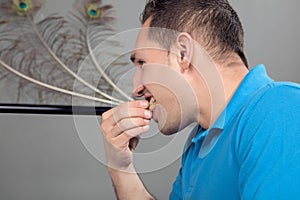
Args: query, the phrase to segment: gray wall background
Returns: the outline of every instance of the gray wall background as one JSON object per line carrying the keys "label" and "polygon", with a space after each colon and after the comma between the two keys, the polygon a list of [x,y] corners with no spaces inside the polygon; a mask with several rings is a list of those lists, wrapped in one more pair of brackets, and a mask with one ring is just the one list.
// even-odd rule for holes
{"label": "gray wall background", "polygon": [[[77,116],[75,122],[73,116],[46,116],[34,115],[0,114],[0,199],[11,200],[24,199],[22,200],[55,199],[74,200],[115,199],[110,180],[105,167],[90,154],[82,143],[78,134],[78,121],[80,124],[80,134],[101,135],[98,127],[99,123],[95,116]],[[231,0],[232,4],[239,14],[244,25],[246,36],[246,52],[251,66],[261,63],[266,65],[270,75],[277,80],[286,80],[300,82],[299,73],[300,53],[300,24],[299,1],[293,0],[282,1],[276,0],[266,0],[262,1],[256,0],[249,1],[243,0]],[[147,187],[158,199],[168,199],[168,195],[180,164],[180,159],[162,169],[148,173],[140,174]],[[144,4],[145,0],[137,0],[119,1],[111,1],[118,11],[117,15],[119,19],[117,30],[121,31],[139,27],[138,17]],[[47,2],[42,13],[47,14],[53,12],[65,12],[69,7],[69,1],[52,0]],[[156,148],[157,144],[161,145],[168,142],[171,138],[167,138],[157,134],[149,142],[144,144],[145,148]],[[157,159],[150,162],[162,162],[164,158],[157,157]],[[187,130],[180,134],[189,134]]]}

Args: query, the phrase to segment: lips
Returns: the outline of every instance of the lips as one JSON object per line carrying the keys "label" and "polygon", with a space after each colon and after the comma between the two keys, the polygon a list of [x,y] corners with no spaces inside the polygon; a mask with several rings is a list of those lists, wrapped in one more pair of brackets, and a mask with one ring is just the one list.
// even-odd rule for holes
{"label": "lips", "polygon": [[152,111],[154,110],[156,103],[156,101],[152,96],[149,102],[149,110]]}

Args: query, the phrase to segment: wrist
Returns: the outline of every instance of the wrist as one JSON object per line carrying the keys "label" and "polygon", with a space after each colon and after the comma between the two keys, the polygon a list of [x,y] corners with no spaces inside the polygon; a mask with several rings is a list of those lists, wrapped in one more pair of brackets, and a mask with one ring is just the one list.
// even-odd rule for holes
{"label": "wrist", "polygon": [[109,167],[108,166],[108,171],[111,177],[116,194],[118,198],[118,199],[127,200],[125,199],[132,200],[136,200],[134,199],[141,200],[152,200],[154,199],[146,189],[139,177],[137,173],[135,171],[132,165],[131,164],[130,170],[126,170],[126,171]]}
{"label": "wrist", "polygon": [[108,171],[111,176],[119,175],[132,174],[136,174],[136,171],[133,165],[134,164],[130,164],[130,165],[125,168],[126,167],[119,167],[109,166],[107,167]]}

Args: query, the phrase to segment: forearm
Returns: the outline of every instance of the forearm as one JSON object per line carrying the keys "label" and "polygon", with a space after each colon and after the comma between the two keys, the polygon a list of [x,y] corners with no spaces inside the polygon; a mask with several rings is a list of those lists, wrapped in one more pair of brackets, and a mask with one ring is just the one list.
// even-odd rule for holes
{"label": "forearm", "polygon": [[101,130],[104,137],[104,144],[106,155],[108,170],[112,179],[116,194],[119,200],[153,200],[154,198],[149,194],[135,170],[132,163],[133,161],[133,150],[137,145],[139,136],[143,133],[149,130],[149,125],[152,113],[148,110],[149,102],[144,100],[137,100],[139,101],[126,102],[102,114]]}
{"label": "forearm", "polygon": [[146,189],[141,180],[136,172],[131,170],[131,172],[125,172],[109,168],[109,173],[112,179],[116,195],[119,200],[154,200],[154,196],[153,198]]}

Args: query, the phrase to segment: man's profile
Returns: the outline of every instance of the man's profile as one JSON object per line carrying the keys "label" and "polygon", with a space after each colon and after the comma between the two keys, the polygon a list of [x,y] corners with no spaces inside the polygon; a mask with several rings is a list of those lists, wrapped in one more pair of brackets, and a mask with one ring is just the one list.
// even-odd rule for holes
{"label": "man's profile", "polygon": [[244,32],[239,17],[226,0],[152,0],[147,2],[141,20],[143,27],[138,36],[131,58],[136,67],[134,82],[134,95],[145,99],[125,103],[110,110],[102,115],[101,129],[104,136],[108,168],[118,199],[154,199],[135,171],[132,154],[138,142],[138,137],[149,129],[149,125],[151,118],[156,121],[161,132],[166,135],[175,134],[192,123],[198,124],[190,135],[183,152],[181,168],[173,185],[170,199],[247,199],[297,199],[300,193],[297,187],[300,177],[300,103],[300,86],[294,83],[276,82],[268,76],[264,65],[259,65],[250,70],[244,51]]}

